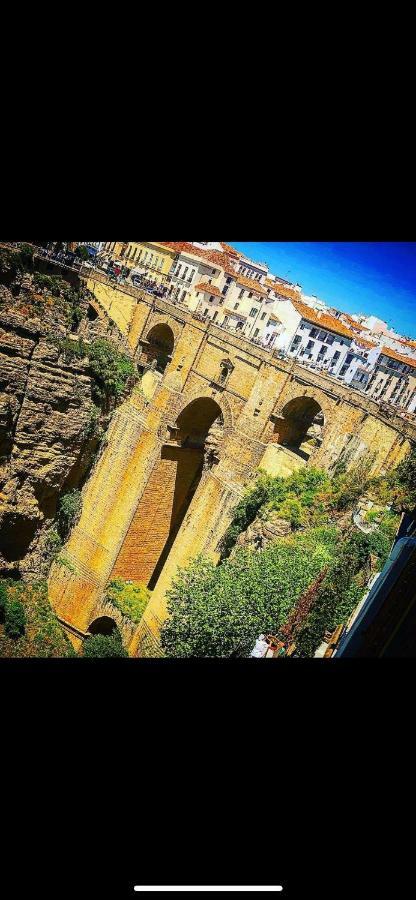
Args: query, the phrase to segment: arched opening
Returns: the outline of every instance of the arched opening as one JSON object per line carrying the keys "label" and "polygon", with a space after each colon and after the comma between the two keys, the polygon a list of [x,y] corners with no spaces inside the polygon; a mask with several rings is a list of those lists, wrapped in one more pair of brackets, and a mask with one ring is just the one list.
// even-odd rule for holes
{"label": "arched opening", "polygon": [[166,442],[162,447],[160,459],[155,465],[139,504],[113,571],[113,576],[144,583],[152,590],[155,586],[199,484],[204,471],[216,465],[219,458],[219,448],[222,437],[223,419],[219,405],[210,398],[200,398],[193,401],[181,412],[176,421],[169,429]]}
{"label": "arched opening", "polygon": [[99,317],[99,315],[95,308],[90,304],[89,303],[87,313],[87,317],[88,321],[92,322],[97,320]]}
{"label": "arched opening", "polygon": [[303,396],[291,400],[284,408],[281,416],[275,424],[274,435],[274,441],[296,453],[307,461],[315,448],[321,447],[323,428],[325,423],[322,409],[319,404],[314,398]]}
{"label": "arched opening", "polygon": [[143,344],[144,350],[144,355],[147,365],[155,364],[156,370],[162,374],[164,373],[171,360],[174,348],[174,335],[170,326],[165,323],[160,323],[152,328]]}
{"label": "arched opening", "polygon": [[115,621],[111,618],[107,616],[103,616],[99,618],[92,622],[88,629],[88,633],[92,635],[97,635],[110,636],[117,631],[117,625]]}

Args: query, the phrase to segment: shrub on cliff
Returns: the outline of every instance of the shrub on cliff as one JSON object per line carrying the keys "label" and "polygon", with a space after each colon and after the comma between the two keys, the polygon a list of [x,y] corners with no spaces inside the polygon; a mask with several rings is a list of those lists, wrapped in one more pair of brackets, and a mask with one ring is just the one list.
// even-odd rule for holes
{"label": "shrub on cliff", "polygon": [[23,605],[19,600],[8,597],[5,604],[4,611],[4,626],[6,635],[11,638],[16,639],[24,634],[26,622],[25,610]]}
{"label": "shrub on cliff", "polygon": [[88,658],[128,658],[128,653],[124,648],[119,634],[116,631],[112,636],[97,635],[89,637],[85,640],[83,647],[83,657]]}
{"label": "shrub on cliff", "polygon": [[111,399],[120,400],[130,379],[135,375],[135,368],[132,360],[118,349],[115,345],[104,339],[97,339],[88,349],[90,367],[98,386],[98,392],[100,399]]}
{"label": "shrub on cliff", "polygon": [[81,492],[75,489],[70,492],[62,496],[59,503],[58,516],[58,522],[60,535],[62,539],[66,538],[73,527],[76,523],[81,513],[82,507],[82,499]]}
{"label": "shrub on cliff", "polygon": [[338,625],[346,623],[365,592],[369,574],[368,566],[371,557],[373,567],[378,571],[382,570],[390,553],[396,529],[398,524],[391,519],[381,525],[379,529],[371,534],[356,531],[346,540],[340,543],[336,557],[319,589],[313,608],[296,638],[296,653],[303,656],[313,656],[323,639],[326,631],[333,631]]}
{"label": "shrub on cliff", "polygon": [[140,622],[144,611],[149,601],[150,593],[145,586],[139,583],[125,580],[118,578],[109,582],[106,591],[106,598],[118,608],[121,613],[137,624]]}

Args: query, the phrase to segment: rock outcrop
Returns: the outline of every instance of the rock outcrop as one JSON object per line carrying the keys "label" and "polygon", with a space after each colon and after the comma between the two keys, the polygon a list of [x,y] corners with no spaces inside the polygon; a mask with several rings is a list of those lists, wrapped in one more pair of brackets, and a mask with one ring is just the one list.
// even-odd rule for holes
{"label": "rock outcrop", "polygon": [[45,569],[45,535],[56,513],[59,495],[78,486],[90,465],[94,448],[91,434],[92,400],[92,382],[86,361],[67,362],[51,339],[51,331],[65,334],[65,328],[52,317],[50,324],[36,317],[36,309],[30,308],[25,312],[7,288],[0,287],[0,574],[17,577],[41,574]]}
{"label": "rock outcrop", "polygon": [[278,538],[285,537],[290,534],[292,530],[290,521],[280,518],[278,513],[271,511],[266,518],[258,516],[238,538],[236,544],[236,548],[242,548],[260,550],[264,549],[269,545],[275,542]]}

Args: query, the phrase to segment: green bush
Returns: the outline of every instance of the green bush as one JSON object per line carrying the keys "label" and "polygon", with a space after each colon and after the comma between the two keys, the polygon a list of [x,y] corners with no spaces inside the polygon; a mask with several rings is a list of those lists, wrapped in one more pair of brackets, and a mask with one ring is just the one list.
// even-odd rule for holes
{"label": "green bush", "polygon": [[106,591],[106,598],[111,602],[126,616],[132,621],[137,624],[139,623],[150,598],[150,593],[145,586],[139,583],[130,581],[124,581],[120,577],[109,582]]}
{"label": "green bush", "polygon": [[117,347],[105,339],[98,339],[88,349],[90,367],[98,386],[100,398],[120,400],[130,379],[135,375],[135,368],[131,358],[119,351]]}
{"label": "green bush", "polygon": [[4,621],[5,609],[7,601],[7,590],[5,585],[0,581],[0,622]]}
{"label": "green bush", "polygon": [[65,539],[77,521],[81,513],[82,507],[82,499],[81,492],[77,489],[75,489],[61,497],[59,504],[58,515],[58,522],[60,534],[63,539]]}
{"label": "green bush", "polygon": [[88,658],[128,658],[128,653],[124,648],[119,634],[115,632],[112,636],[97,635],[89,637],[85,640],[83,647],[83,657]]}
{"label": "green bush", "polygon": [[5,632],[8,637],[15,639],[20,637],[24,634],[26,622],[25,610],[23,605],[18,599],[12,599],[8,597],[5,604],[4,613],[4,622]]}

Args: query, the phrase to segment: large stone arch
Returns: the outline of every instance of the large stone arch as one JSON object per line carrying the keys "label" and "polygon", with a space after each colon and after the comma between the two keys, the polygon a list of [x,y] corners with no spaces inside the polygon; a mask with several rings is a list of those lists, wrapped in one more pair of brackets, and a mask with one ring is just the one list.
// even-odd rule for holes
{"label": "large stone arch", "polygon": [[170,412],[170,418],[172,422],[176,421],[186,408],[197,400],[208,400],[213,401],[217,404],[221,411],[223,422],[223,431],[224,437],[228,437],[230,433],[234,430],[234,420],[231,405],[225,393],[213,390],[211,391],[206,391],[199,389],[195,389],[194,391],[181,394],[172,408]]}

